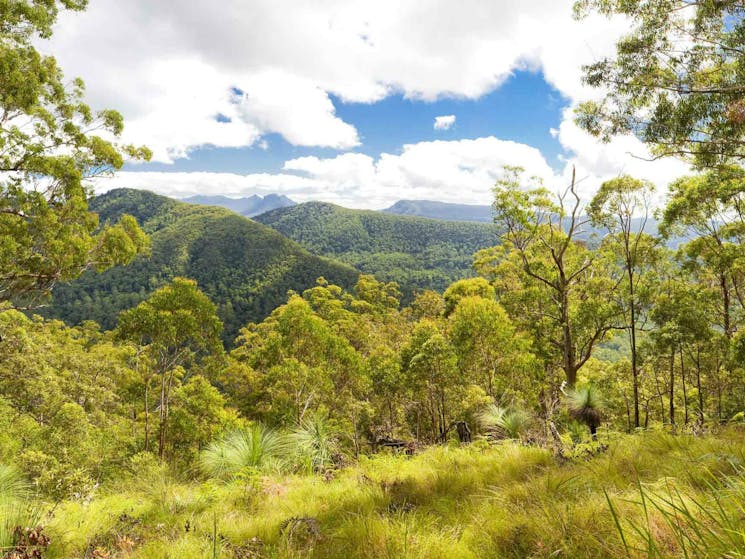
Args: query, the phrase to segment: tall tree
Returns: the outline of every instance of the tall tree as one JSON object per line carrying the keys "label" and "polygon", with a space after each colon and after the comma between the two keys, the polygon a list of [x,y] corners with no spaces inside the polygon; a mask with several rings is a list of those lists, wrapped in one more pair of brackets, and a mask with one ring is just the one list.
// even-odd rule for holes
{"label": "tall tree", "polygon": [[535,359],[531,352],[528,339],[522,334],[517,332],[511,320],[503,308],[492,298],[485,298],[470,296],[462,299],[449,318],[449,337],[458,357],[458,364],[468,382],[479,385],[492,399],[499,401],[517,397],[521,399],[533,399],[535,375]]}
{"label": "tall tree", "polygon": [[[524,188],[521,168],[506,168],[506,175],[495,187],[495,220],[501,232],[501,246],[491,252],[497,257],[491,259],[483,253],[477,266],[482,273],[491,274],[502,285],[497,288],[500,299],[516,320],[527,321],[526,327],[532,331],[549,358],[557,357],[569,387],[575,386],[578,372],[591,356],[596,346],[612,330],[618,327],[618,310],[609,295],[613,286],[598,267],[595,253],[580,239],[589,220],[583,213],[585,209],[577,192],[574,172],[568,188],[553,201],[548,191],[541,187]],[[502,273],[494,273],[495,265],[502,268]]]}
{"label": "tall tree", "polygon": [[644,231],[649,217],[651,197],[654,188],[651,183],[626,176],[622,176],[603,183],[591,202],[587,212],[595,224],[607,228],[610,233],[603,241],[605,253],[614,264],[618,264],[622,274],[619,286],[623,293],[621,306],[627,315],[626,326],[629,335],[634,406],[634,425],[637,429],[640,425],[639,408],[639,359],[637,330],[643,317],[641,315],[649,298],[644,295],[649,293],[648,286],[638,284],[649,277],[645,272],[649,271],[656,258],[656,241]]}
{"label": "tall tree", "polygon": [[745,155],[745,5],[742,0],[579,0],[575,5],[576,14],[581,18],[592,10],[608,16],[619,15],[630,21],[630,31],[617,44],[615,56],[598,61],[584,68],[585,83],[603,90],[602,101],[582,103],[577,114],[577,121],[587,131],[607,141],[616,134],[633,134],[651,145],[656,156],[675,155],[690,159],[700,166],[710,167],[729,161],[741,161]]}
{"label": "tall tree", "polygon": [[[158,444],[159,456],[163,460],[167,440],[171,393],[184,375],[184,367],[203,355],[222,353],[220,337],[222,325],[216,314],[216,307],[198,288],[193,280],[176,278],[173,282],[154,292],[148,299],[137,306],[120,314],[116,333],[119,338],[131,341],[142,350],[147,359],[146,365],[156,378],[160,378],[159,413],[159,437]],[[149,447],[149,391],[152,376],[148,375],[144,378],[145,449]]]}
{"label": "tall tree", "polygon": [[127,262],[147,247],[146,238],[132,218],[125,217],[118,225],[99,228],[97,217],[87,210],[89,189],[85,180],[121,168],[125,157],[150,158],[148,149],[119,145],[109,140],[119,138],[123,127],[122,117],[116,111],[106,110],[95,113],[84,102],[84,83],[77,78],[68,86],[54,58],[40,54],[35,47],[35,41],[50,36],[60,8],[82,10],[88,4],[83,0],[15,0],[0,2],[0,301],[12,301],[18,306],[33,306],[59,282],[73,278],[90,268],[101,270],[114,264]]}
{"label": "tall tree", "polygon": [[736,330],[740,312],[745,306],[745,251],[742,246],[745,239],[745,171],[736,167],[726,167],[702,174],[678,179],[671,184],[669,199],[664,211],[661,231],[666,236],[677,234],[690,234],[692,238],[683,248],[683,253],[690,268],[699,274],[701,281],[711,278],[712,288],[718,290],[720,297],[720,325],[729,341]]}

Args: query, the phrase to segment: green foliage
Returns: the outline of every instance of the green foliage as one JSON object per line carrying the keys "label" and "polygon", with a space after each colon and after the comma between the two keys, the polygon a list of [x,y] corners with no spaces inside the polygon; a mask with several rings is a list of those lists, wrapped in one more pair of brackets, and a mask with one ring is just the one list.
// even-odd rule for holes
{"label": "green foliage", "polygon": [[72,279],[89,269],[102,270],[116,264],[126,263],[147,249],[147,239],[132,218],[124,215],[118,225],[100,227],[96,215],[88,211],[88,179],[121,168],[125,157],[149,158],[148,149],[116,145],[102,136],[118,138],[122,131],[122,117],[110,109],[95,113],[83,102],[84,86],[80,79],[68,83],[53,57],[43,55],[35,49],[36,39],[49,37],[60,8],[81,10],[86,2],[72,0],[39,2],[22,0],[0,2],[0,157],[0,301],[9,301],[20,307],[34,306],[44,299],[58,282]]}
{"label": "green foliage", "polygon": [[590,220],[583,216],[583,203],[576,191],[576,178],[573,172],[570,185],[554,199],[534,178],[525,178],[521,168],[506,167],[502,178],[495,187],[495,220],[501,232],[501,246],[476,254],[475,268],[483,275],[492,279],[500,301],[514,320],[519,321],[522,328],[531,333],[536,351],[551,368],[562,367],[568,385],[574,386],[579,371],[587,363],[596,347],[617,327],[620,310],[612,296],[615,286],[597,253],[579,239]]}
{"label": "green foliage", "polygon": [[459,366],[471,382],[478,384],[491,398],[500,398],[520,396],[527,399],[532,399],[538,375],[538,364],[530,349],[529,341],[518,332],[504,309],[492,298],[472,296],[461,299],[454,311],[450,316],[449,337],[457,353]]}
{"label": "green foliage", "polygon": [[339,436],[328,417],[319,411],[304,418],[292,432],[290,436],[290,442],[294,445],[297,456],[301,464],[305,464],[308,470],[314,472],[322,471],[331,466],[338,460],[338,455],[340,451]]}
{"label": "green foliage", "polygon": [[386,282],[396,282],[400,287],[406,303],[412,300],[415,292],[425,289],[443,290],[455,280],[472,276],[471,259],[474,252],[495,244],[496,236],[492,226],[486,224],[445,221],[394,215],[371,211],[351,210],[325,203],[311,202],[292,207],[273,210],[256,218],[313,252],[337,259],[351,265],[365,273],[374,274],[377,279]]}
{"label": "green foliage", "polygon": [[222,345],[219,336],[223,326],[216,314],[216,307],[197,287],[196,282],[177,277],[172,283],[156,291],[145,301],[134,308],[120,313],[116,334],[117,338],[136,344],[138,359],[147,360],[143,373],[144,388],[145,440],[144,449],[149,451],[149,412],[148,391],[154,379],[160,378],[160,397],[158,402],[159,424],[158,453],[163,459],[168,443],[171,392],[179,385],[184,375],[184,367],[208,356],[219,356],[222,352]]}
{"label": "green foliage", "polygon": [[483,429],[496,435],[501,438],[520,439],[526,434],[532,420],[529,414],[523,409],[514,407],[508,408],[501,407],[495,404],[491,404],[485,409],[479,413],[478,418],[479,422]]}
{"label": "green foliage", "polygon": [[314,285],[316,278],[323,276],[344,287],[351,288],[360,274],[348,266],[310,254],[291,241],[267,227],[222,208],[188,204],[144,191],[132,190],[115,190],[91,200],[91,208],[98,213],[102,221],[114,221],[127,214],[135,216],[152,240],[151,258],[140,257],[126,267],[117,267],[101,274],[86,274],[70,284],[61,284],[56,287],[52,303],[42,311],[44,315],[61,318],[71,324],[93,319],[105,328],[113,328],[118,313],[134,306],[147,298],[152,292],[178,277],[195,279],[201,288],[217,306],[218,315],[225,326],[222,337],[226,344],[232,344],[240,328],[249,322],[263,319],[286,300],[288,290],[299,292]]}
{"label": "green foliage", "polygon": [[254,470],[268,470],[277,467],[282,459],[286,458],[288,451],[287,437],[278,432],[257,423],[245,428],[231,432],[224,437],[211,443],[200,453],[199,464],[202,470],[212,477],[225,480],[235,479]]}
{"label": "green foliage", "polygon": [[485,299],[495,299],[496,295],[495,290],[485,278],[481,277],[476,278],[467,279],[456,281],[445,290],[443,294],[443,298],[445,303],[445,308],[444,312],[445,316],[449,316],[456,308],[464,297],[479,297]]}
{"label": "green foliage", "polygon": [[607,16],[620,15],[629,20],[630,30],[617,44],[615,56],[598,61],[584,68],[584,79],[590,86],[602,88],[604,97],[601,101],[580,104],[577,121],[584,129],[606,141],[616,134],[633,134],[652,146],[655,154],[684,156],[704,168],[743,158],[742,140],[745,133],[745,106],[743,102],[743,50],[745,27],[742,2],[734,0],[690,2],[686,0],[580,0],[574,5],[579,16],[593,10]]}

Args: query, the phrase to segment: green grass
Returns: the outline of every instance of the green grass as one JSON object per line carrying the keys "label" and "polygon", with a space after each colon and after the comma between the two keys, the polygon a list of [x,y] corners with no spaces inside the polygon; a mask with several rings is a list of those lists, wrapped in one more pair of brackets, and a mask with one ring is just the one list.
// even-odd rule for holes
{"label": "green grass", "polygon": [[228,558],[233,557],[300,558],[459,558],[562,557],[582,558],[651,557],[742,557],[745,550],[745,517],[742,504],[745,493],[745,440],[742,432],[732,431],[714,437],[696,438],[658,433],[600,436],[608,451],[587,459],[558,464],[547,450],[506,442],[492,447],[480,441],[467,447],[433,447],[412,457],[387,455],[360,458],[357,464],[329,475],[264,475],[224,482],[212,480],[185,483],[159,476],[103,488],[90,503],[67,502],[56,507],[46,529],[52,538],[49,558],[90,557],[95,548],[120,558]]}

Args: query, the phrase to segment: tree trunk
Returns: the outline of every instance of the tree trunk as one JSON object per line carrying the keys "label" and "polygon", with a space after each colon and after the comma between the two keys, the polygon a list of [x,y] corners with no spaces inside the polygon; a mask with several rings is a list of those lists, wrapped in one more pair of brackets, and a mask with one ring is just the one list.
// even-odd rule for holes
{"label": "tree trunk", "polygon": [[639,400],[638,377],[638,362],[636,332],[636,312],[633,269],[633,264],[628,261],[627,266],[629,282],[630,308],[630,318],[629,325],[630,329],[631,345],[632,376],[634,399],[634,415],[635,427],[639,427]]}
{"label": "tree trunk", "polygon": [[669,372],[670,376],[669,399],[669,413],[670,423],[674,432],[675,428],[675,416],[674,393],[674,379],[675,351],[674,347],[671,351],[670,368]]}
{"label": "tree trunk", "polygon": [[145,420],[145,432],[144,449],[146,452],[149,451],[149,439],[150,435],[149,414],[149,400],[148,402],[150,380],[148,377],[145,382],[144,406]]}
{"label": "tree trunk", "polygon": [[730,295],[727,284],[727,279],[726,274],[722,273],[719,278],[720,282],[720,287],[722,295],[723,311],[723,326],[725,334],[728,340],[732,340],[731,313],[731,308]]}
{"label": "tree trunk", "polygon": [[701,377],[700,354],[700,348],[697,348],[696,368],[697,376],[697,385],[699,405],[699,423],[700,427],[703,427],[704,421],[704,401],[703,394],[701,386]]}
{"label": "tree trunk", "polygon": [[684,357],[682,344],[679,348],[679,352],[681,369],[681,380],[683,392],[684,414],[684,425],[688,426],[689,420],[689,412],[687,398],[687,389],[685,372],[684,365]]}

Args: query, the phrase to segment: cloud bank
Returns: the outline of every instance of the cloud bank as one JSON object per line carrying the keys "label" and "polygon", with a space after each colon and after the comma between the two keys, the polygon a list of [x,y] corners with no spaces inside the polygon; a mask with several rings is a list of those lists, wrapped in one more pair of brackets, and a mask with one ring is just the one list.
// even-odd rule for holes
{"label": "cloud bank", "polygon": [[[118,108],[126,118],[125,141],[151,146],[158,162],[173,162],[201,146],[266,148],[265,134],[277,133],[294,146],[334,148],[343,152],[357,148],[363,140],[353,124],[338,117],[331,96],[347,102],[374,103],[394,93],[426,102],[444,98],[476,99],[502,85],[516,70],[538,71],[573,104],[593,94],[581,82],[581,65],[611,53],[616,40],[628,26],[623,21],[592,18],[578,23],[571,18],[572,0],[491,1],[339,0],[226,0],[218,6],[207,0],[193,0],[176,4],[171,0],[97,0],[83,13],[63,14],[51,42],[42,46],[55,54],[69,75],[82,75],[87,81],[91,105]],[[535,173],[546,174],[551,167],[536,149],[504,139],[488,137],[450,142],[422,142],[403,146],[397,154],[382,153],[375,158],[353,152],[324,159],[302,158],[286,161],[283,171],[272,175],[227,176],[199,172],[190,176],[126,173],[99,186],[134,183],[163,192],[207,193],[269,188],[301,199],[312,197],[343,202],[357,207],[383,205],[397,198],[430,197],[476,203],[488,201],[495,174],[502,163],[523,164]],[[686,168],[674,161],[650,166],[639,160],[649,155],[644,145],[630,137],[601,147],[573,124],[568,110],[555,134],[568,154],[561,166],[577,165],[591,185],[622,170],[665,183]],[[445,131],[456,120],[452,114],[437,118],[434,127]],[[558,181],[567,173],[564,168],[548,179]]]}

